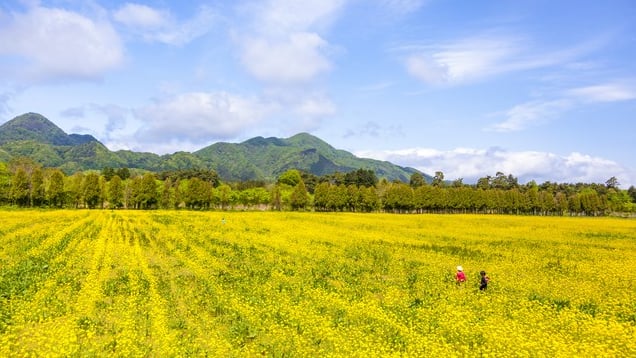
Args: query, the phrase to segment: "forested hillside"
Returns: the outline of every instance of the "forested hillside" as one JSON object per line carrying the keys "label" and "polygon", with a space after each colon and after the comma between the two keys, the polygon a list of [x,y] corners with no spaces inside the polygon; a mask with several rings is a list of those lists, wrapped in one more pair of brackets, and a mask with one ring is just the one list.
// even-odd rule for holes
{"label": "forested hillside", "polygon": [[[215,143],[192,153],[181,151],[171,154],[161,155],[145,152],[136,152],[127,150],[111,151],[94,137],[87,135],[67,134],[53,123],[39,114],[27,113],[11,120],[0,126],[0,160],[6,163],[13,159],[26,157],[45,167],[58,168],[68,175],[87,170],[101,170],[105,167],[139,169],[154,172],[199,169],[214,170],[224,181],[239,181],[262,180],[272,182],[281,174],[290,169],[296,169],[316,175],[323,175],[362,169],[372,170],[378,177],[390,180],[408,181],[411,174],[419,172],[412,168],[401,167],[388,162],[369,159],[359,158],[348,152],[336,149],[320,139],[304,132],[286,139],[256,137],[241,143]],[[431,176],[421,173],[430,180]]]}

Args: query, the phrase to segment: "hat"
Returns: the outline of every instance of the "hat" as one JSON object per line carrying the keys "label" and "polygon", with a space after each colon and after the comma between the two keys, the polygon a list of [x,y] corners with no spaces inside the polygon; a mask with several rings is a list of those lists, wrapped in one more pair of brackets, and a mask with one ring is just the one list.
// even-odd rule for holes
{"label": "hat", "polygon": [[463,267],[461,266],[457,266],[457,270],[459,271],[463,271]]}

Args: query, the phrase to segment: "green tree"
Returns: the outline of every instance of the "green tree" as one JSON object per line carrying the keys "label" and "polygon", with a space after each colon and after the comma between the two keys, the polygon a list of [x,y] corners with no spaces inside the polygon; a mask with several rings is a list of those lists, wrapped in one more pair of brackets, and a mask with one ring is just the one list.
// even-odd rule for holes
{"label": "green tree", "polygon": [[8,204],[11,200],[11,174],[6,164],[0,161],[0,205],[4,204]]}
{"label": "green tree", "polygon": [[159,201],[158,190],[155,176],[151,173],[147,173],[142,176],[140,185],[140,189],[138,197],[139,203],[141,209],[151,209],[155,207]]}
{"label": "green tree", "polygon": [[491,177],[489,176],[485,176],[487,177],[482,177],[477,180],[476,187],[483,190],[487,190],[490,189],[491,183]]}
{"label": "green tree", "polygon": [[27,172],[20,166],[16,171],[12,178],[11,187],[11,198],[14,203],[21,207],[25,207],[29,205],[30,199],[30,195],[29,180]]}
{"label": "green tree", "polygon": [[110,181],[115,174],[116,176],[116,173],[114,169],[110,167],[104,167],[102,170],[101,174],[105,179],[106,181]]}
{"label": "green tree", "polygon": [[172,179],[168,177],[163,182],[161,191],[160,208],[164,209],[174,208],[174,192],[173,183]]}
{"label": "green tree", "polygon": [[217,189],[218,201],[221,205],[221,209],[225,210],[232,202],[232,189],[229,185],[225,184],[221,184]]}
{"label": "green tree", "polygon": [[300,180],[292,192],[290,198],[290,203],[292,210],[304,210],[309,204],[310,198],[305,186],[304,181]]}
{"label": "green tree", "polygon": [[130,170],[126,167],[122,168],[120,168],[114,173],[117,175],[124,181],[125,181],[131,177]]}
{"label": "green tree", "polygon": [[285,184],[290,186],[291,187],[295,187],[302,179],[299,171],[295,169],[292,169],[285,172],[279,176],[278,181],[279,184]]}
{"label": "green tree", "polygon": [[189,179],[186,191],[185,191],[183,199],[186,206],[191,209],[204,209],[209,207],[211,200],[211,193],[212,187],[210,183],[202,180],[198,177],[194,177]]}
{"label": "green tree", "polygon": [[413,189],[409,186],[403,183],[393,183],[389,188],[385,194],[384,198],[383,203],[384,208],[390,211],[401,212],[408,212],[412,210],[414,206],[413,193]]}
{"label": "green tree", "polygon": [[565,193],[561,192],[557,192],[555,195],[555,209],[558,213],[559,215],[563,215],[568,209],[568,203],[567,196]]}
{"label": "green tree", "polygon": [[117,209],[122,208],[124,204],[124,184],[122,180],[119,176],[114,174],[108,184],[108,197],[109,207]]}
{"label": "green tree", "polygon": [[363,187],[365,186],[359,188],[360,196],[361,200],[360,205],[361,210],[365,212],[370,212],[377,211],[380,206],[380,199],[375,188],[373,187]]}
{"label": "green tree", "polygon": [[140,197],[142,182],[142,176],[136,176],[128,180],[126,180],[127,184],[126,191],[126,207],[129,208],[140,209]]}
{"label": "green tree", "polygon": [[317,211],[323,211],[327,210],[328,196],[330,185],[328,182],[322,182],[315,187],[314,194],[314,209]]}
{"label": "green tree", "polygon": [[278,211],[282,210],[282,194],[281,190],[280,185],[277,184],[272,187],[270,196],[271,202],[273,209]]}
{"label": "green tree", "polygon": [[49,182],[48,189],[46,193],[47,198],[50,205],[56,207],[62,207],[64,203],[64,181],[65,177],[61,170],[55,168],[51,173],[49,178]]}
{"label": "green tree", "polygon": [[426,182],[423,175],[418,172],[411,174],[409,183],[412,188],[417,188],[426,185]]}
{"label": "green tree", "polygon": [[436,171],[431,184],[434,186],[439,187],[445,186],[444,185],[444,173],[440,171]]}
{"label": "green tree", "polygon": [[91,172],[86,175],[83,182],[81,193],[82,191],[84,201],[87,207],[91,209],[95,208],[100,201],[101,193],[99,183],[99,174]]}
{"label": "green tree", "polygon": [[377,177],[374,171],[369,169],[357,169],[357,170],[344,174],[344,180],[343,184],[347,186],[354,185],[358,187],[363,186],[367,187],[371,187],[376,185],[378,181]]}
{"label": "green tree", "polygon": [[66,198],[70,201],[74,208],[78,208],[82,203],[83,193],[82,191],[84,178],[84,174],[82,172],[78,172],[67,178],[65,185]]}
{"label": "green tree", "polygon": [[332,211],[343,211],[347,204],[347,190],[345,184],[340,184],[338,185],[331,185],[329,189],[327,204],[327,208]]}
{"label": "green tree", "polygon": [[44,176],[41,168],[36,167],[31,171],[30,186],[30,193],[32,206],[39,206],[43,205],[46,199],[45,190],[44,180]]}
{"label": "green tree", "polygon": [[636,203],[636,187],[634,187],[633,185],[628,188],[627,192],[631,199],[632,204],[633,203]]}
{"label": "green tree", "polygon": [[620,185],[617,178],[613,176],[607,180],[605,184],[608,189],[618,189],[618,188]]}

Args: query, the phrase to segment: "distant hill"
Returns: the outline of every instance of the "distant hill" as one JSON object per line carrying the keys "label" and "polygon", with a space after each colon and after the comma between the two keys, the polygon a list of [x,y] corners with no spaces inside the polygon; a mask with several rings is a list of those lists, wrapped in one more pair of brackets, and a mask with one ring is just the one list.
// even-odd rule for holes
{"label": "distant hill", "polygon": [[[7,161],[14,157],[26,156],[47,167],[59,167],[67,173],[90,169],[100,170],[106,167],[119,168],[123,167],[143,169],[156,172],[160,171],[199,168],[207,168],[215,170],[224,181],[273,180],[282,173],[290,169],[302,170],[319,176],[336,172],[347,172],[359,169],[373,170],[379,178],[408,182],[412,174],[418,172],[416,169],[398,166],[389,162],[370,159],[359,158],[346,151],[336,149],[319,138],[306,133],[301,133],[286,139],[256,137],[241,143],[216,143],[194,152],[178,152],[166,155],[125,150],[111,151],[91,135],[68,134],[42,115],[34,113],[27,113],[0,125],[0,161]],[[422,173],[429,182],[431,177]]]}
{"label": "distant hill", "polygon": [[35,113],[26,113],[7,122],[0,126],[0,146],[10,142],[23,141],[31,141],[58,146],[70,146],[79,145],[90,142],[97,142],[95,138],[89,135],[67,134],[61,129],[42,115]]}

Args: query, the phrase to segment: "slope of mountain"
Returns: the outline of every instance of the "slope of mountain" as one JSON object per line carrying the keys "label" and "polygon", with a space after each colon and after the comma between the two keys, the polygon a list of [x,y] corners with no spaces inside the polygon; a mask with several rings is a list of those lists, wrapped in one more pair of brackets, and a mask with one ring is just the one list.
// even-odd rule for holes
{"label": "slope of mountain", "polygon": [[0,126],[0,145],[11,142],[27,140],[58,146],[78,145],[98,140],[89,135],[79,135],[75,134],[69,135],[42,115],[35,113],[26,113],[11,120]]}
{"label": "slope of mountain", "polygon": [[255,137],[239,144],[225,143],[216,143],[193,153],[209,166],[216,169],[220,176],[232,180],[245,180],[256,177],[267,179],[273,179],[288,169],[298,169],[318,175],[330,174],[336,172],[347,172],[361,168],[373,170],[378,177],[408,182],[412,173],[418,172],[414,169],[401,167],[387,162],[370,159],[359,158],[348,152],[336,149],[327,143],[316,137],[306,133],[301,133],[286,139]]}
{"label": "slope of mountain", "polygon": [[[5,162],[16,157],[28,157],[47,167],[57,167],[70,174],[79,170],[128,167],[154,171],[206,168],[215,170],[223,181],[251,180],[273,180],[286,170],[297,169],[319,175],[363,169],[373,170],[378,177],[408,182],[411,175],[418,170],[398,166],[386,161],[359,158],[346,151],[336,149],[320,139],[307,133],[301,133],[286,139],[256,137],[241,143],[216,143],[194,152],[178,152],[162,156],[152,153],[125,150],[111,151],[91,135],[68,134],[44,117],[35,113],[27,113],[11,120],[0,126],[0,160]],[[431,176],[425,175],[430,182]]]}

